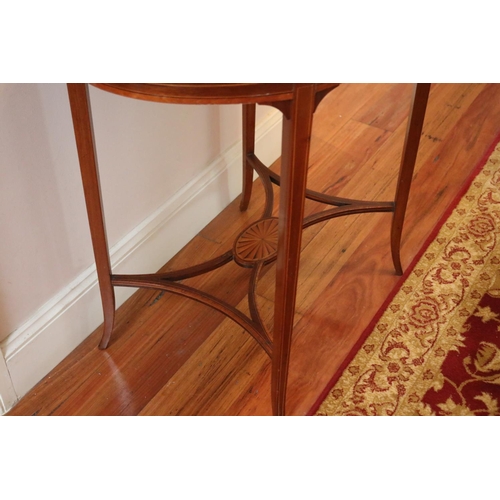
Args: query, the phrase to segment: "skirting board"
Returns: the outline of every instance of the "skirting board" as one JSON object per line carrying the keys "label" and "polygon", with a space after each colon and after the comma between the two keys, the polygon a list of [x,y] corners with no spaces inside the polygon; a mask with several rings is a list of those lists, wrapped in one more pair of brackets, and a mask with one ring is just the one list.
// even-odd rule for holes
{"label": "skirting board", "polygon": [[7,367],[6,363],[3,357],[4,356],[0,356],[0,415],[2,415],[10,409],[17,401],[17,396],[12,385],[11,379]]}
{"label": "skirting board", "polygon": [[[54,297],[21,327],[12,333],[0,346],[0,382],[0,414],[5,413],[101,324],[103,319],[95,267],[93,265]],[[240,141],[221,155],[198,176],[119,242],[109,250],[113,269],[115,273],[155,272],[171,258],[231,202],[241,193],[241,177],[242,147]],[[256,150],[263,163],[270,165],[281,155],[281,114],[277,111],[268,116],[258,127],[256,133]],[[133,294],[135,290],[127,288],[116,288],[117,307]]]}

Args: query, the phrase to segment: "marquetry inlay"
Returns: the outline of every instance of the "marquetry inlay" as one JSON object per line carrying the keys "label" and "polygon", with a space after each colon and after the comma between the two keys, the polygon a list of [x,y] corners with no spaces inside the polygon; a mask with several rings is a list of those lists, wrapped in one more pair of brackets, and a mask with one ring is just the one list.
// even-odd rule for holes
{"label": "marquetry inlay", "polygon": [[234,248],[235,261],[243,267],[249,267],[256,263],[270,260],[275,257],[277,249],[278,233],[278,219],[273,217],[259,220],[244,230],[235,241]]}

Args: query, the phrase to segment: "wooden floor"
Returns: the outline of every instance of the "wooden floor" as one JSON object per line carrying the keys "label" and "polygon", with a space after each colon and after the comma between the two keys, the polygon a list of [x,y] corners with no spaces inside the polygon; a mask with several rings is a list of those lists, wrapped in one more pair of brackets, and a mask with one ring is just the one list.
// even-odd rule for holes
{"label": "wooden floor", "polygon": [[[9,415],[270,415],[270,360],[253,339],[234,323],[206,307],[173,295],[140,289],[118,312],[118,326],[107,351],[96,349],[101,332],[97,330],[17,404]],[[390,214],[366,214],[337,219],[308,228],[304,233],[296,317],[287,402],[287,415],[305,415],[398,280],[392,267],[389,248]],[[412,90],[412,85],[341,85],[324,100],[315,115],[308,186],[339,196],[381,200],[392,200]],[[500,84],[437,84],[432,87],[403,236],[403,265],[409,264],[469,174],[500,131]],[[199,262],[230,248],[242,225],[259,217],[264,194],[257,180],[249,211],[240,214],[237,199],[164,268],[169,270],[185,265],[193,259]],[[218,271],[188,281],[245,310],[248,271],[232,263]],[[257,288],[260,304],[270,325],[272,318],[274,267],[268,266]],[[308,202],[305,209],[311,213],[320,207]]]}

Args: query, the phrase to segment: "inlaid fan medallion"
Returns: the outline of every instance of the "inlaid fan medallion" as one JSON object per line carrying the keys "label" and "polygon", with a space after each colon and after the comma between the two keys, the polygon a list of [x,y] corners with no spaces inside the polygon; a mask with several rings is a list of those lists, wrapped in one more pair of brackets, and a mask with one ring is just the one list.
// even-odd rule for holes
{"label": "inlaid fan medallion", "polygon": [[278,236],[278,219],[273,217],[260,220],[251,225],[242,232],[236,240],[234,246],[234,251],[235,261],[242,266],[249,267],[259,262],[266,262],[276,257]]}

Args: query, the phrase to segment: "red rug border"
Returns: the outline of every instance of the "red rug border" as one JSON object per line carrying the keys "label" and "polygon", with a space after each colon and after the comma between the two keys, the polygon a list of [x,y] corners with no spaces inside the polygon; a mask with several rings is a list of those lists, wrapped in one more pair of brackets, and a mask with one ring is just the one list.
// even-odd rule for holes
{"label": "red rug border", "polygon": [[480,172],[495,149],[496,145],[500,142],[500,133],[495,136],[496,137],[473,169],[453,200],[446,209],[436,225],[423,244],[404,273],[395,284],[388,296],[361,335],[332,378],[323,390],[311,408],[305,415],[308,416],[314,416],[322,403],[348,366],[373,330],[375,326],[418,262],[437,235],[439,231],[467,191],[476,177]]}

